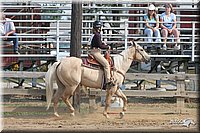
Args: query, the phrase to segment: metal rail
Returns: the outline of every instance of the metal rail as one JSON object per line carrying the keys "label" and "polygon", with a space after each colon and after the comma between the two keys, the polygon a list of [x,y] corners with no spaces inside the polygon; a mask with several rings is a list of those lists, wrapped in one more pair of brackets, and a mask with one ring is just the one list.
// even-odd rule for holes
{"label": "metal rail", "polygon": [[[60,32],[59,23],[62,21],[61,20],[57,21],[56,22],[57,26],[53,28],[56,28],[56,34],[55,32],[54,36],[46,34],[45,36],[40,36],[36,34],[35,35],[33,34],[30,36],[29,34],[19,35],[19,38],[43,38],[41,39],[48,38],[55,38],[55,40],[47,41],[48,40],[40,41],[42,40],[36,41],[20,41],[20,44],[25,43],[30,43],[35,44],[40,43],[38,44],[47,43],[56,43],[56,53],[58,53],[56,57],[56,59],[58,59],[59,51],[60,51],[59,49],[60,43],[70,43],[70,41],[60,41],[59,38],[62,37],[68,37],[66,36],[61,36],[59,30]],[[148,38],[143,36],[141,37],[136,36],[135,38],[133,34],[133,36],[128,33],[129,28],[128,27],[128,22],[130,21],[124,21],[124,26],[125,24],[124,30],[124,34],[121,34],[121,36],[115,36],[108,34],[103,35],[103,38],[123,38],[122,41],[124,41],[123,45],[124,43],[125,50],[128,46],[128,39],[137,38],[141,38],[143,39]],[[189,22],[192,23],[193,28],[192,29],[192,36],[186,38],[189,39],[191,38],[192,41],[186,43],[191,43],[192,49],[192,54],[190,55],[176,55],[176,57],[191,57],[191,60],[194,61],[194,58],[200,56],[195,55],[195,50],[194,48],[197,43],[196,41],[195,43],[195,38],[199,36],[194,34],[196,30],[195,25],[198,22]],[[175,55],[165,55],[165,57],[172,57]],[[162,57],[162,55],[156,55],[153,57]],[[185,35],[184,37],[180,37],[180,39],[186,39]],[[88,41],[83,41],[83,44],[87,42]],[[169,39],[173,39],[173,37],[169,37]],[[106,35],[109,35],[109,37],[106,37]],[[140,21],[141,23],[143,22],[141,21]],[[161,39],[163,39],[162,36]],[[5,37],[0,37],[3,38]],[[10,38],[12,37],[7,37]],[[154,38],[156,37],[151,37]],[[113,41],[116,42],[118,41]],[[180,21],[179,23],[181,23]],[[84,37],[86,37],[85,35]],[[88,35],[87,37],[89,37]],[[109,41],[108,42],[109,44]]]}
{"label": "metal rail", "polygon": [[[31,1],[23,0],[19,0],[15,1],[17,0],[5,1],[5,0],[1,2],[3,3],[17,4],[21,3],[36,4],[40,3],[40,4],[44,3],[45,4],[53,4],[51,3],[58,4],[71,4],[71,1],[61,0],[48,0],[50,1],[42,0],[29,0]],[[161,0],[154,0],[155,3],[166,4],[164,3],[169,3],[181,5],[196,4],[199,2],[197,1],[183,1],[179,2],[172,0],[165,1]],[[128,0],[124,1],[117,1],[117,4],[139,4],[137,3],[144,4],[151,3],[151,1],[145,1],[137,0],[133,1],[131,0]],[[104,0],[100,1],[95,1],[96,4],[110,4],[114,3],[111,1]],[[90,2],[90,1],[81,1],[85,4],[91,3]]]}
{"label": "metal rail", "polygon": [[[26,15],[26,16],[30,15],[34,15],[49,16],[71,16],[71,14],[63,13],[64,14],[60,13],[23,13],[19,12],[21,13],[12,12],[8,12],[4,14],[7,15],[12,15],[19,16]],[[134,15],[132,14],[128,14],[120,13],[116,14],[110,13],[105,13],[101,14],[97,13],[83,13],[83,16],[110,16],[114,17],[112,16],[123,17],[131,17]],[[182,17],[195,18],[200,16],[200,15],[175,15],[178,17]],[[134,14],[135,17],[142,17],[147,14]],[[159,13],[158,15],[160,15]]]}
{"label": "metal rail", "polygon": [[[48,44],[53,43],[56,47],[56,55],[57,60],[60,50],[59,48],[61,43],[67,43],[69,46],[70,40],[60,40],[61,38],[65,38],[70,37],[70,34],[60,33],[67,30],[70,32],[71,28],[66,26],[60,27],[61,23],[71,23],[71,20],[12,20],[13,22],[24,23],[55,23],[56,25],[51,27],[35,26],[15,26],[19,30],[27,29],[30,30],[41,30],[39,29],[54,30],[48,34],[42,34],[18,33],[19,40],[20,38],[19,43],[23,45],[36,44],[34,45]],[[104,33],[102,37],[105,39],[117,39],[120,41],[116,41],[108,40],[107,43],[109,44],[119,42],[122,44],[125,49],[128,47],[129,40],[136,38],[146,39],[147,37],[140,34],[139,36],[130,34],[129,31],[135,29],[143,31],[144,27],[140,26],[145,23],[144,21],[128,21],[127,16],[128,17],[142,17],[146,14],[140,12],[139,14],[132,14],[120,13],[116,14],[110,13],[83,13],[83,16],[91,17],[94,16],[103,16],[108,17],[110,16],[125,17],[127,20],[121,20],[117,21],[109,20],[103,20],[104,24],[105,23],[121,24],[125,26],[121,27],[105,27],[102,29],[111,31],[115,30],[119,31],[119,34],[114,34]],[[191,47],[191,55],[177,55],[175,57],[189,57],[193,61],[199,55],[195,55],[195,46],[199,43],[195,40],[198,40],[199,34],[198,36],[199,29],[194,26],[200,22],[196,21],[177,21],[178,26],[181,24],[191,24],[193,28],[183,28],[178,27],[179,31],[191,31],[192,35],[181,35],[179,39],[187,39],[187,42],[180,42],[183,44],[189,44]],[[57,7],[49,5],[48,6],[44,6],[32,5],[37,3],[41,4],[52,3],[47,1],[42,1],[32,0],[28,2],[31,5],[13,5],[20,2],[15,2],[9,3],[12,5],[3,5],[2,8],[28,8],[43,9],[48,10],[54,8],[60,10],[71,10],[71,7]],[[147,9],[147,7],[131,7],[130,8],[130,2],[126,2],[118,2],[118,4],[122,3],[123,4],[129,4],[124,7],[105,7],[103,6],[99,7],[94,4],[94,6],[91,5],[87,6],[83,6],[83,10],[93,10],[95,9],[104,10],[106,9],[110,11],[115,10],[123,11],[132,10],[139,10],[143,11]],[[27,16],[31,15],[31,16],[35,15],[46,16],[71,16],[71,13],[49,13],[19,12],[18,13],[14,12],[6,12],[5,15]],[[82,40],[82,44],[87,44],[87,41],[90,36],[91,25],[93,22],[93,20],[83,20],[83,24],[88,24],[87,26],[83,26],[83,31],[88,31],[83,33]],[[178,5],[194,5],[194,7],[189,8],[175,7],[175,11],[194,11],[198,10],[197,7],[197,2],[176,2],[170,1],[170,3]],[[200,15],[184,15],[176,14],[177,18],[184,17],[191,18],[195,18],[200,17]],[[56,4],[59,3],[67,5],[72,3],[65,1],[60,0],[52,2]],[[132,4],[138,4],[138,2],[141,4],[149,4],[149,2],[131,1],[131,5]],[[140,24],[139,27],[129,27],[129,24]],[[37,39],[43,39],[41,40],[25,41],[21,39],[31,39]],[[169,2],[155,1],[160,5]],[[156,57],[162,57],[162,55],[150,55]],[[170,57],[175,55],[170,55],[165,55],[165,57]],[[144,44],[147,42],[141,41],[140,44]],[[3,2],[3,4],[10,4],[7,2]],[[158,7],[158,9],[165,9],[162,7]],[[174,39],[173,37],[169,37],[169,39]],[[104,1],[104,5],[108,2]],[[14,55],[19,57],[22,55]],[[1,39],[5,37],[0,37]],[[151,37],[154,39],[156,37]],[[94,2],[97,3],[99,2]],[[7,37],[10,38],[12,37]]]}

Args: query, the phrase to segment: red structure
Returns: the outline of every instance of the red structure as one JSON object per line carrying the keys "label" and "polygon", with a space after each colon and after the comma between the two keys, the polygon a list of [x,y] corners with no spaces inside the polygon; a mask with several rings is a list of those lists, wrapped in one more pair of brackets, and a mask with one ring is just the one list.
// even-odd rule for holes
{"label": "red structure", "polygon": [[[27,7],[27,3],[26,3],[15,4],[20,6],[18,7],[20,8],[11,8],[9,4],[7,5],[3,5],[2,10],[5,13],[6,17],[10,18],[13,20],[41,20],[43,16],[39,15],[19,15],[15,14],[11,15],[6,15],[6,13],[40,13],[43,11],[39,8],[37,7],[40,5],[34,5],[38,8],[34,8],[34,6]],[[46,33],[50,30],[38,28],[16,28],[16,33],[19,34],[41,34]],[[18,27],[49,27],[51,23],[47,22],[14,22],[15,26]],[[1,65],[2,69],[7,68],[12,65],[18,63],[19,61],[18,57],[6,57],[2,58],[2,63]],[[5,54],[13,54],[12,52],[13,50],[12,45],[2,46],[2,53]],[[19,41],[39,41],[44,38],[19,38]],[[27,60],[23,62],[24,66],[25,67],[29,67],[32,63],[32,61],[31,60]],[[23,43],[25,44],[19,44],[19,46],[24,45],[24,46],[28,44]],[[12,3],[11,5],[13,5]],[[31,45],[30,43],[29,45]]]}

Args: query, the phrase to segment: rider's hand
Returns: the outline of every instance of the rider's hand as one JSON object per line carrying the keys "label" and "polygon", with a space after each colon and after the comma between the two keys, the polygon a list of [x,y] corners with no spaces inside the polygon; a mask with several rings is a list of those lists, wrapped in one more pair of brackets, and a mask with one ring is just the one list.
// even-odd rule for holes
{"label": "rider's hand", "polygon": [[105,45],[106,45],[108,44],[104,41],[101,42]]}

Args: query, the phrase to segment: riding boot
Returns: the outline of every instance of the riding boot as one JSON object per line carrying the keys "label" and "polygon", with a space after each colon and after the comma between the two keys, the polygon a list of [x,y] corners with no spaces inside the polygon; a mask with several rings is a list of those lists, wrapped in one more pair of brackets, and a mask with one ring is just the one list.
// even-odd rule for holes
{"label": "riding boot", "polygon": [[112,81],[108,81],[106,84],[106,89],[109,88],[113,87],[114,85],[115,87],[115,83]]}

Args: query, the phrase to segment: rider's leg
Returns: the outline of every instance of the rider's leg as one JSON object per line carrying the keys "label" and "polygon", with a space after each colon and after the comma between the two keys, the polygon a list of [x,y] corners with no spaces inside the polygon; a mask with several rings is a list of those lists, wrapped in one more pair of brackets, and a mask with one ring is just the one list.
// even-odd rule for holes
{"label": "rider's leg", "polygon": [[110,68],[108,61],[102,56],[100,52],[93,52],[91,53],[95,58],[104,68],[104,72],[106,79],[106,84],[112,85],[111,84],[113,83],[111,81]]}
{"label": "rider's leg", "polygon": [[106,83],[110,81],[110,67],[108,61],[102,56],[100,52],[96,52],[94,55],[96,60],[104,67],[104,71],[106,78]]}

